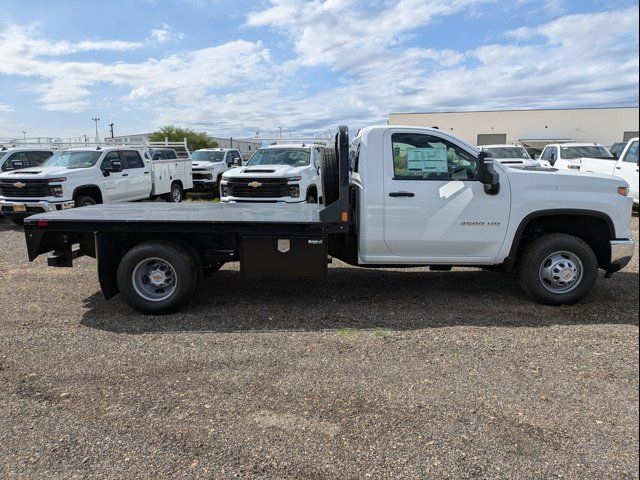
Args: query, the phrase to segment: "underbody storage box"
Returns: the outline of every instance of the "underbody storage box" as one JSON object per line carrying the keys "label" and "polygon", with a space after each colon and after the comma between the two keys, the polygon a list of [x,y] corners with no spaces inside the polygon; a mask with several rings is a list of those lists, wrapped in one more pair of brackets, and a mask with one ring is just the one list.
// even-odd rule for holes
{"label": "underbody storage box", "polygon": [[306,236],[243,236],[241,242],[240,262],[242,274],[250,276],[282,276],[297,277],[320,276],[326,275],[327,268],[328,243],[326,234]]}

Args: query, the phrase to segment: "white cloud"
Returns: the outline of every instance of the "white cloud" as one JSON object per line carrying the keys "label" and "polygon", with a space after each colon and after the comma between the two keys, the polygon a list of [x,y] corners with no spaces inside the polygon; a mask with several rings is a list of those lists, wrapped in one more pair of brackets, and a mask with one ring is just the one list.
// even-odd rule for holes
{"label": "white cloud", "polygon": [[182,39],[186,36],[181,33],[173,31],[172,27],[164,23],[162,26],[156,29],[151,29],[151,38],[152,42],[160,44]]}
{"label": "white cloud", "polygon": [[[123,109],[143,108],[153,123],[183,123],[236,135],[283,126],[288,131],[316,131],[343,123],[359,126],[386,120],[388,112],[517,108],[629,105],[638,103],[638,7],[606,12],[563,16],[537,26],[511,30],[495,42],[464,51],[418,47],[410,39],[432,22],[448,22],[452,15],[479,4],[480,0],[385,0],[374,4],[360,0],[274,0],[263,10],[249,13],[246,27],[268,27],[283,33],[293,46],[292,55],[276,64],[264,43],[240,40],[137,62],[114,63],[66,61],[62,56],[90,45],[44,40],[33,30],[10,26],[0,32],[0,74],[29,76],[42,82],[37,90],[45,110],[80,111],[101,101],[91,96],[96,85],[105,84],[115,87]],[[309,67],[330,69],[335,80],[309,93],[303,79]],[[154,38],[156,45],[175,37],[175,33],[164,24]],[[107,48],[110,42],[98,41],[92,49]],[[123,49],[125,45],[111,44],[114,50]],[[464,35],[453,27],[450,32]]]}
{"label": "white cloud", "polygon": [[13,112],[14,110],[14,108],[10,105],[4,103],[0,103],[0,112]]}

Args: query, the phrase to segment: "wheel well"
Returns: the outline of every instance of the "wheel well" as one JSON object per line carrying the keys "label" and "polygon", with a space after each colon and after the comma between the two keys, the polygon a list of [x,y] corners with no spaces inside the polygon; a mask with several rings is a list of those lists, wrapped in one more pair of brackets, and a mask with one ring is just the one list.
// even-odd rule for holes
{"label": "wheel well", "polygon": [[601,216],[568,214],[538,216],[521,225],[513,245],[510,257],[513,261],[517,260],[526,246],[540,236],[553,233],[563,233],[580,238],[588,244],[595,254],[600,268],[606,269],[610,263],[610,241],[614,236],[611,223]]}
{"label": "wheel well", "polygon": [[309,194],[313,194],[314,198],[317,200],[319,200],[318,195],[318,190],[316,185],[312,185],[307,188],[307,197]]}
{"label": "wheel well", "polygon": [[173,186],[174,184],[178,184],[182,190],[184,188],[182,182],[179,180],[174,180],[171,185]]}
{"label": "wheel well", "polygon": [[101,190],[96,186],[85,186],[81,187],[78,187],[74,192],[73,196],[74,200],[81,196],[89,196],[95,199],[97,203],[103,203],[103,199],[102,197]]}

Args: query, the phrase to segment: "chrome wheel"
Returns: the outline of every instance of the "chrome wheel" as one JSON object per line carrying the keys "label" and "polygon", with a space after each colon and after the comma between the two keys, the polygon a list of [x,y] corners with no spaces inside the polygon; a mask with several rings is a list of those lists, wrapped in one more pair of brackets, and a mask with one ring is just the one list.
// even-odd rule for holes
{"label": "chrome wheel", "polygon": [[132,283],[135,290],[140,296],[146,300],[154,302],[162,301],[170,297],[176,289],[177,285],[177,280],[175,271],[172,265],[163,259],[157,258],[148,258],[138,263],[132,273]]}
{"label": "chrome wheel", "polygon": [[561,251],[550,254],[541,264],[539,270],[540,283],[549,291],[556,294],[562,294],[570,292],[578,286],[582,280],[584,274],[584,270],[582,262],[578,256],[568,251]]}

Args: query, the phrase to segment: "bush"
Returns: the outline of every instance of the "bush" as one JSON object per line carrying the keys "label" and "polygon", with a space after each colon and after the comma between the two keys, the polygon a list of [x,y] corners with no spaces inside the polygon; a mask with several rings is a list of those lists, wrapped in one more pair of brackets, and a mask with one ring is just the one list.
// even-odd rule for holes
{"label": "bush", "polygon": [[173,125],[167,125],[152,133],[148,140],[153,141],[163,141],[165,140],[182,142],[186,137],[188,147],[190,151],[193,151],[204,148],[214,148],[219,146],[217,142],[208,138],[206,134],[202,132],[197,132],[191,129],[183,128]]}

